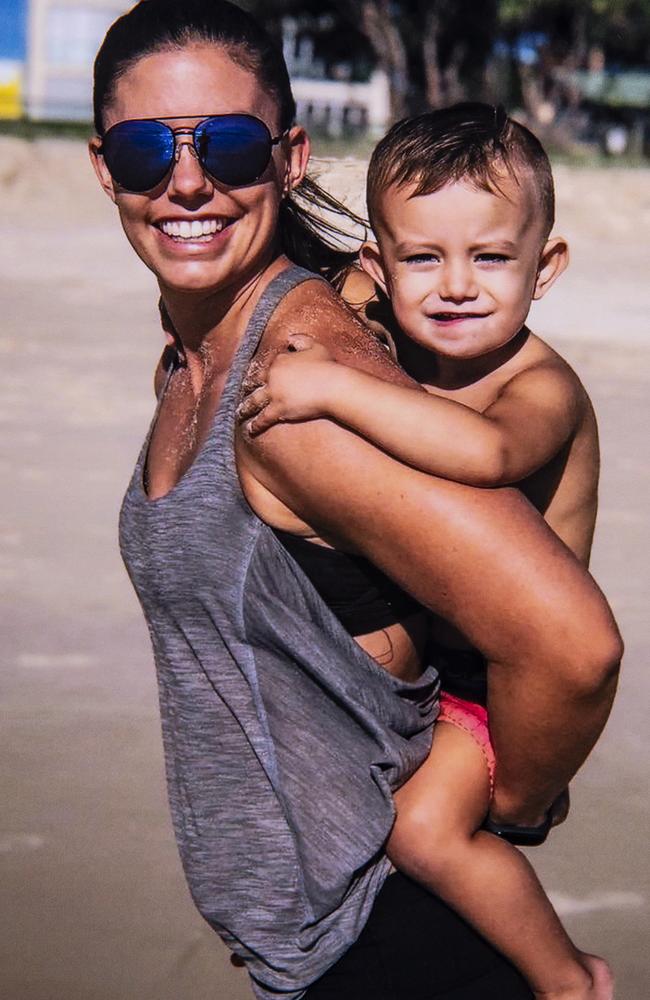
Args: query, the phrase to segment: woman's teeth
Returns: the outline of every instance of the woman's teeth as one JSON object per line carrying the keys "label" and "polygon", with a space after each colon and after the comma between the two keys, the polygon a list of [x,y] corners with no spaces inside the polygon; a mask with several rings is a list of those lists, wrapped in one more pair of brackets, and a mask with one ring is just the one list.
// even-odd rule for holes
{"label": "woman's teeth", "polygon": [[216,233],[222,231],[226,224],[226,219],[221,219],[214,218],[201,220],[163,221],[160,227],[165,235],[182,240],[187,240],[208,239]]}

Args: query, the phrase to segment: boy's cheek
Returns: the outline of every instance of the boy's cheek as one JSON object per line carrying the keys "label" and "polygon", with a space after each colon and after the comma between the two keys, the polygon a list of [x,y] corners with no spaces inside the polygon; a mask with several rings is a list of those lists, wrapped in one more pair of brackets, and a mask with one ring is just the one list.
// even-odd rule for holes
{"label": "boy's cheek", "polygon": [[420,302],[435,290],[435,283],[431,275],[423,272],[419,273],[399,274],[395,275],[391,284],[391,296],[402,301],[413,303]]}

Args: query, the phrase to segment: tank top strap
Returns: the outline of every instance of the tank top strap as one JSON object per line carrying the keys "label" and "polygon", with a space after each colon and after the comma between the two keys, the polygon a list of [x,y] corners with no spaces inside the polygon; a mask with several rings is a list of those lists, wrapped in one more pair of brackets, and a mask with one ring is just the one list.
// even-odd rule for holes
{"label": "tank top strap", "polygon": [[327,283],[324,278],[302,267],[291,265],[271,280],[262,293],[247,326],[245,333],[232,365],[228,382],[223,395],[236,394],[268,323],[273,313],[285,296],[296,287],[308,280],[317,280]]}
{"label": "tank top strap", "polygon": [[292,264],[272,279],[262,293],[256,305],[234,359],[223,393],[218,413],[219,423],[225,433],[225,448],[222,444],[221,454],[232,472],[236,474],[234,458],[234,436],[236,411],[242,382],[268,323],[275,310],[288,293],[304,282],[310,280],[318,280],[327,284],[326,279],[302,267]]}

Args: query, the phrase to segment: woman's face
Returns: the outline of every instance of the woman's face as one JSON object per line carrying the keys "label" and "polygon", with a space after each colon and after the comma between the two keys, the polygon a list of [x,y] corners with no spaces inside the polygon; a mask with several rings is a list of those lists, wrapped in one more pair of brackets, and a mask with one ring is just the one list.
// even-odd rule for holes
{"label": "woman's face", "polygon": [[[210,292],[243,285],[256,275],[274,258],[278,211],[282,197],[303,178],[309,151],[308,138],[298,127],[273,148],[272,158],[260,181],[245,187],[227,187],[205,174],[186,137],[181,137],[172,171],[155,189],[142,194],[125,191],[113,181],[99,152],[99,139],[91,140],[90,154],[101,184],[118,207],[123,228],[136,253],[157,276],[162,289],[193,292]],[[265,123],[274,137],[281,131],[277,101],[263,90],[255,75],[234,62],[223,48],[197,42],[180,49],[166,50],[142,57],[117,82],[114,99],[105,112],[104,129],[127,119],[165,118],[170,128],[191,128],[206,116],[239,112],[254,115]],[[203,229],[217,230],[191,239],[180,236],[178,223],[203,222]]]}

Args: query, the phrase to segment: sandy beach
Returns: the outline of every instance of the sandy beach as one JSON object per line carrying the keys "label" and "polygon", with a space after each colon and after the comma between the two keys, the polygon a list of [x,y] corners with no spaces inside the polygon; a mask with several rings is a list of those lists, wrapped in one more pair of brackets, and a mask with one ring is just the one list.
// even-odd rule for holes
{"label": "sandy beach", "polygon": [[[146,628],[117,551],[116,522],[120,501],[153,409],[152,374],[161,345],[154,280],[135,257],[119,229],[116,211],[95,183],[82,142],[49,140],[28,142],[4,138],[0,140],[0,280],[1,291],[0,460],[6,491],[0,530],[4,719],[0,734],[4,784],[0,834],[1,933],[0,938],[0,996],[12,1000],[251,1000],[244,973],[230,967],[225,950],[191,905],[174,846],[165,797],[155,680]],[[579,946],[606,955],[617,973],[617,1000],[645,1000],[649,976],[648,767],[649,628],[648,399],[650,392],[649,169],[582,169],[558,166],[558,232],[568,236],[573,254],[570,270],[531,315],[531,325],[571,360],[592,396],[600,422],[603,456],[601,507],[592,571],[610,599],[628,645],[620,692],[608,729],[574,784],[571,820],[531,857]],[[361,209],[365,164],[352,159],[317,163],[323,185]]]}

